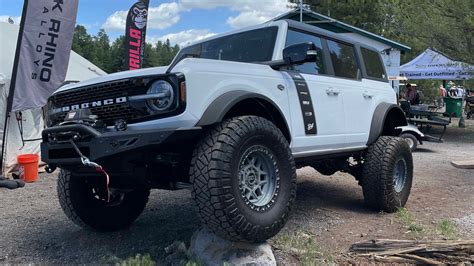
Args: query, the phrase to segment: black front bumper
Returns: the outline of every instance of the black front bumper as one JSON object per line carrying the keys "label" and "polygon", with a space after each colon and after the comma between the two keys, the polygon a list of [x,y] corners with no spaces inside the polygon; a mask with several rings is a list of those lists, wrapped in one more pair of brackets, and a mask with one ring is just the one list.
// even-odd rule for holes
{"label": "black front bumper", "polygon": [[45,129],[42,133],[41,154],[42,161],[53,167],[82,164],[78,154],[74,149],[70,141],[74,137],[74,141],[82,153],[92,161],[98,162],[107,159],[113,159],[118,156],[120,157],[129,155],[135,152],[159,146],[167,143],[174,142],[178,143],[187,140],[191,140],[201,132],[201,128],[197,127],[188,129],[172,129],[132,130],[108,132],[101,132],[89,126],[81,124],[57,126]]}

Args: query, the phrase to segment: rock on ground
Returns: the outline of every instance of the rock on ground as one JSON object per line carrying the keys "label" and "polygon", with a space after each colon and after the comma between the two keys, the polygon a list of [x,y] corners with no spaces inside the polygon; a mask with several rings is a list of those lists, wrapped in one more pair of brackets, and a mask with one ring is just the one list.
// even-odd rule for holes
{"label": "rock on ground", "polygon": [[276,261],[271,246],[267,243],[256,244],[241,242],[233,242],[222,238],[216,235],[207,229],[205,228],[199,230],[192,236],[190,249],[189,250],[192,256],[206,265],[221,265],[224,263],[228,263],[232,265],[276,265]]}

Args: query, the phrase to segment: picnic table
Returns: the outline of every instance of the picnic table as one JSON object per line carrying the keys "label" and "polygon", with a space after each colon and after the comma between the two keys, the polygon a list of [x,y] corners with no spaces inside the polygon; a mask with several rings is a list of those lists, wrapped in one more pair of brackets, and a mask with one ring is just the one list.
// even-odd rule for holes
{"label": "picnic table", "polygon": [[407,101],[401,101],[400,105],[402,109],[405,113],[408,123],[414,124],[419,127],[422,132],[428,134],[433,126],[440,126],[444,128],[439,138],[437,138],[440,142],[447,129],[447,125],[451,124],[451,116],[447,121],[439,116],[444,114],[437,112],[429,111],[429,106],[420,104],[421,105],[412,105]]}

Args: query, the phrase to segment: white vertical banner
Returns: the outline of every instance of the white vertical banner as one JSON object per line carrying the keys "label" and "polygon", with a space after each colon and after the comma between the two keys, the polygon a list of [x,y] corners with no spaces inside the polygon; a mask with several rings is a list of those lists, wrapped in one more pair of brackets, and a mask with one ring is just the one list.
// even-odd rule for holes
{"label": "white vertical banner", "polygon": [[14,66],[12,78],[16,76],[11,87],[9,97],[12,97],[11,110],[6,111],[19,111],[41,107],[45,105],[49,96],[64,82],[67,72],[76,20],[78,5],[78,0],[25,0],[24,18],[22,18],[22,23],[19,38],[20,45]]}

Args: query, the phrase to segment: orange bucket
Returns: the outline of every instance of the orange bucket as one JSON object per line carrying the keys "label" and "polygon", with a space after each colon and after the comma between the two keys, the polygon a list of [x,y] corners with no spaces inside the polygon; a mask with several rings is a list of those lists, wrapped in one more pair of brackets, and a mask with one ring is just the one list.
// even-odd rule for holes
{"label": "orange bucket", "polygon": [[20,178],[26,182],[27,183],[31,183],[37,181],[38,177],[38,168],[39,156],[36,154],[23,154],[17,156],[17,160],[20,167],[19,168]]}

